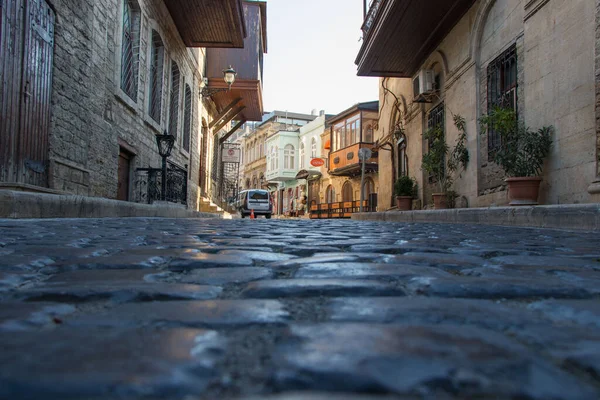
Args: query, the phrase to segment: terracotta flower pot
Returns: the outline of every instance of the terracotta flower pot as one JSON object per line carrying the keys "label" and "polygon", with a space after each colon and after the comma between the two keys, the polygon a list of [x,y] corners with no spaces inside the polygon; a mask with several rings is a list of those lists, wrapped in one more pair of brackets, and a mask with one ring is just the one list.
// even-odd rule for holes
{"label": "terracotta flower pot", "polygon": [[399,211],[410,211],[412,208],[412,204],[413,198],[410,196],[397,196],[396,199],[397,203],[397,207]]}
{"label": "terracotta flower pot", "polygon": [[514,177],[505,179],[508,185],[508,194],[511,206],[517,206],[536,205],[538,204],[539,188],[542,178],[540,177]]}
{"label": "terracotta flower pot", "polygon": [[446,193],[433,193],[432,195],[434,203],[434,208],[437,209],[447,209],[448,207],[447,201],[447,197]]}

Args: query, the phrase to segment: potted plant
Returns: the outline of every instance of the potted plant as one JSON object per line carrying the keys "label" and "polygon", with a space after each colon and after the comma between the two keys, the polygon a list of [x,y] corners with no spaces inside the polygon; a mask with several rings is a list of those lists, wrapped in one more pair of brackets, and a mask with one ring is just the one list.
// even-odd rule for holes
{"label": "potted plant", "polygon": [[454,126],[459,130],[459,136],[453,149],[451,149],[446,142],[443,126],[439,124],[427,130],[422,136],[428,141],[429,147],[429,151],[423,155],[422,162],[422,169],[430,175],[437,184],[439,191],[432,194],[435,209],[443,209],[448,208],[448,193],[454,182],[454,176],[458,173],[459,177],[468,164],[470,158],[466,145],[467,138],[466,129],[466,121],[461,115],[453,115]]}
{"label": "potted plant", "polygon": [[515,112],[511,109],[507,109],[496,107],[487,116],[481,117],[482,135],[492,129],[500,135],[501,146],[493,153],[493,161],[503,169],[507,176],[505,180],[508,186],[509,204],[513,206],[524,205],[538,205],[539,189],[544,160],[551,150],[553,126],[546,126],[534,131],[518,120]]}
{"label": "potted plant", "polygon": [[397,179],[394,185],[394,191],[396,198],[397,206],[398,210],[403,211],[410,211],[412,208],[412,203],[413,199],[416,195],[417,191],[417,184],[414,178],[411,178],[407,176],[402,176]]}

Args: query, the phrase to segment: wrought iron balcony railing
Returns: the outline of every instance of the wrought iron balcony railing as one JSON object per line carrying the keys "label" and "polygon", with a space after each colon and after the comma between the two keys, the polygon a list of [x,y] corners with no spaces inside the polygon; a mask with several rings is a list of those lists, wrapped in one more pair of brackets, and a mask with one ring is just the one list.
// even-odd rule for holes
{"label": "wrought iron balcony railing", "polygon": [[384,0],[372,0],[370,4],[369,9],[362,27],[363,34],[366,36],[372,27],[376,16],[383,1]]}
{"label": "wrought iron balcony railing", "polygon": [[[144,203],[151,204],[155,201],[161,201],[162,168],[138,168],[136,172],[135,201],[139,203]],[[188,174],[187,165],[183,168],[172,162],[168,162],[167,172],[166,199],[167,202],[182,204],[187,206],[187,178]]]}

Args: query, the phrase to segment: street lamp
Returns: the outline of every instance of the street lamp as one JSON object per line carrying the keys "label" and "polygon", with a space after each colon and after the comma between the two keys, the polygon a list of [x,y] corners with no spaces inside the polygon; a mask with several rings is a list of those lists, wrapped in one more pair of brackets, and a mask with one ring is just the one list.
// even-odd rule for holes
{"label": "street lamp", "polygon": [[213,88],[211,89],[207,87],[208,83],[208,79],[206,77],[204,80],[204,86],[201,90],[200,95],[204,98],[210,97],[217,93],[222,92],[229,91],[234,83],[237,75],[236,71],[230,65],[228,69],[223,70],[223,78],[225,82],[228,86],[227,88]]}
{"label": "street lamp", "polygon": [[166,202],[166,186],[167,164],[167,159],[171,154],[175,140],[175,136],[167,134],[166,129],[163,134],[156,134],[156,140],[159,151],[159,154],[162,158],[162,170],[161,193],[161,200]]}

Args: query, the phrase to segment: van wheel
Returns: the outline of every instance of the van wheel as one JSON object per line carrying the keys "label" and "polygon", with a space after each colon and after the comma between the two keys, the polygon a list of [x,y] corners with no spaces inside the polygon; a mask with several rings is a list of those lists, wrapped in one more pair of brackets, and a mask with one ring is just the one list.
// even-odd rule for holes
{"label": "van wheel", "polygon": [[267,219],[271,219],[271,214],[266,214],[265,217]]}

